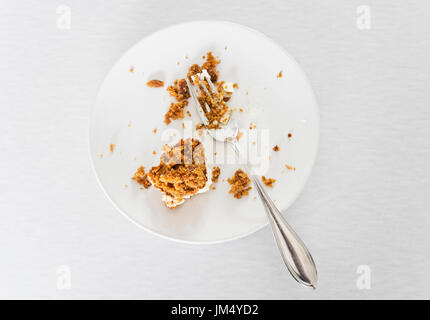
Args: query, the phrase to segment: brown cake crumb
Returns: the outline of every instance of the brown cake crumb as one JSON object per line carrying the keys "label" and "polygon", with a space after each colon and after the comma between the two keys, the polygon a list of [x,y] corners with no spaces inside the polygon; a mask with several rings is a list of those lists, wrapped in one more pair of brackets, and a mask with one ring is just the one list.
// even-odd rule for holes
{"label": "brown cake crumb", "polygon": [[156,79],[152,80],[151,80],[147,82],[147,86],[153,88],[157,88],[162,87],[164,86],[164,82],[160,80],[154,80]]}
{"label": "brown cake crumb", "polygon": [[292,134],[290,133],[288,133],[288,138],[291,138],[292,136]]}
{"label": "brown cake crumb", "polygon": [[198,123],[196,126],[196,130],[199,130],[203,128],[204,126],[204,124],[202,123]]}
{"label": "brown cake crumb", "polygon": [[171,120],[176,120],[185,118],[184,117],[184,109],[187,104],[188,106],[188,101],[180,101],[182,102],[175,103],[171,103],[171,104],[168,111],[165,115],[165,119],[164,121],[167,125],[171,123]]}
{"label": "brown cake crumb", "polygon": [[154,130],[153,128],[153,133],[156,134],[157,132],[157,128],[155,128]]}
{"label": "brown cake crumb", "polygon": [[148,180],[148,176],[145,172],[145,168],[142,166],[138,168],[138,169],[132,178],[134,180],[138,183],[144,186],[145,189],[147,189],[152,185],[150,181]]}
{"label": "brown cake crumb", "polygon": [[204,188],[208,180],[207,176],[203,144],[198,140],[189,138],[184,141],[183,139],[172,147],[168,145],[163,146],[163,152],[160,157],[160,163],[157,167],[152,167],[148,174],[155,187],[166,195],[165,203],[168,208],[173,208],[182,203],[187,196],[191,196],[197,193],[200,189]]}
{"label": "brown cake crumb", "polygon": [[110,152],[113,152],[116,146],[116,144],[112,143],[110,145]]}
{"label": "brown cake crumb", "polygon": [[174,97],[177,101],[178,102],[180,102],[186,100],[190,97],[190,93],[185,79],[181,79],[179,80],[175,80],[173,85],[167,87],[167,91],[169,92],[170,96]]}
{"label": "brown cake crumb", "polygon": [[154,149],[152,153],[154,155],[156,155],[156,151]]}
{"label": "brown cake crumb", "polygon": [[[226,92],[223,87],[223,81],[219,82],[218,81],[219,76],[216,67],[220,61],[215,58],[211,52],[208,52],[206,56],[206,60],[202,65],[194,64],[190,67],[186,76],[189,81],[200,87],[200,95],[198,99],[204,111],[209,123],[208,125],[208,129],[218,129],[222,123],[228,121],[231,111],[225,103],[231,98],[231,93]],[[176,98],[176,103],[172,103],[167,113],[166,112],[164,122],[168,125],[171,121],[184,118],[184,109],[188,104],[188,100],[190,97],[190,93],[185,79],[175,80],[173,85],[168,87],[167,89],[172,97]],[[216,92],[212,92],[208,83],[206,80],[201,80],[196,75],[201,73],[205,69],[209,75],[211,80],[216,88]],[[213,94],[209,95],[202,89],[204,85]],[[206,104],[210,108],[206,110]]]}
{"label": "brown cake crumb", "polygon": [[279,146],[277,145],[276,144],[273,148],[274,151],[277,152],[280,150]]}
{"label": "brown cake crumb", "polygon": [[285,165],[285,167],[289,170],[294,170],[295,172],[296,168],[294,167],[289,165]]}
{"label": "brown cake crumb", "polygon": [[283,74],[282,70],[278,73],[277,78],[282,78]]}
{"label": "brown cake crumb", "polygon": [[242,198],[243,196],[247,196],[252,188],[252,187],[249,186],[251,182],[250,178],[248,176],[245,172],[240,169],[238,169],[235,173],[232,178],[228,178],[227,180],[228,182],[231,186],[229,193],[233,193],[234,197],[238,199]]}
{"label": "brown cake crumb", "polygon": [[273,187],[273,185],[276,181],[276,179],[268,178],[267,178],[264,176],[262,176],[262,180],[265,185],[271,188]]}
{"label": "brown cake crumb", "polygon": [[185,79],[175,80],[173,85],[168,87],[167,90],[171,96],[175,98],[177,102],[171,104],[168,111],[165,115],[165,119],[164,121],[167,125],[171,123],[171,119],[172,120],[184,119],[184,109],[188,104],[188,100],[190,96],[190,93]]}
{"label": "brown cake crumb", "polygon": [[217,183],[220,175],[220,168],[218,167],[213,167],[212,174],[212,182],[216,183],[216,181]]}
{"label": "brown cake crumb", "polygon": [[[197,85],[201,88],[198,99],[207,119],[209,124],[207,126],[208,129],[219,129],[222,123],[227,122],[231,112],[226,103],[231,98],[231,93],[226,92],[223,86],[224,82],[218,82],[219,76],[216,66],[221,62],[215,58],[211,52],[207,52],[206,62],[201,67],[197,65],[192,66],[187,76]],[[207,80],[201,80],[193,75],[201,72],[202,70],[206,70],[209,75],[211,80],[216,88],[216,92],[212,92]],[[206,91],[202,88],[205,87],[213,95],[208,95]],[[206,106],[210,107],[208,110]]]}

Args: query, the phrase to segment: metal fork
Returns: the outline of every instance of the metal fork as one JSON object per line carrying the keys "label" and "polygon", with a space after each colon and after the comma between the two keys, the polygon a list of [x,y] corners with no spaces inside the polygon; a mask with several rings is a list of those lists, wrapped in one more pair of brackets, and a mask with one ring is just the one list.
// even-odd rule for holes
{"label": "metal fork", "polygon": [[[315,264],[311,255],[303,242],[283,217],[281,213],[277,208],[270,197],[266,192],[257,175],[250,174],[252,180],[262,201],[269,219],[276,242],[286,266],[296,281],[305,286],[315,289],[317,284],[317,270]],[[237,137],[239,130],[238,124],[234,118],[231,118],[226,124],[222,124],[222,128],[215,130],[208,130],[213,139],[227,143],[233,148],[238,158],[240,157],[240,149],[237,141]],[[200,86],[196,86],[186,77],[187,84],[194,102],[197,112],[205,126],[209,124],[204,111],[198,99],[198,90],[202,89],[214,99],[217,99],[210,93],[217,91],[209,76],[203,74],[204,79],[208,82],[209,88],[204,85],[204,83]],[[246,164],[244,170],[251,174],[252,172]],[[209,105],[205,104],[206,110],[209,110]]]}

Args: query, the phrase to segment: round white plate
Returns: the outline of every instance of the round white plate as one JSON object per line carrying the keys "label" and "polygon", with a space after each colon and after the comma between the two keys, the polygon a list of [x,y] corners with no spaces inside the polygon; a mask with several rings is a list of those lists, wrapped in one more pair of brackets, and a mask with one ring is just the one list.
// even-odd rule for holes
{"label": "round white plate", "polygon": [[[240,166],[232,164],[221,165],[221,177],[214,190],[196,196],[173,210],[166,208],[161,201],[160,193],[154,187],[143,191],[138,184],[130,179],[139,166],[143,165],[147,170],[158,162],[163,138],[174,128],[179,136],[183,133],[182,121],[175,121],[167,127],[163,122],[164,114],[172,100],[165,88],[177,78],[184,77],[189,66],[194,63],[202,63],[204,54],[211,51],[222,60],[218,68],[222,80],[238,83],[239,87],[229,104],[233,108],[242,108],[244,112],[235,112],[236,118],[243,129],[248,130],[251,120],[258,127],[251,132],[261,138],[263,133],[269,134],[270,160],[266,176],[277,179],[273,189],[267,188],[281,210],[287,209],[300,193],[310,173],[316,156],[319,133],[319,119],[317,106],[312,89],[305,75],[293,58],[282,48],[266,36],[256,31],[234,23],[205,21],[188,23],[172,26],[147,36],[124,54],[111,70],[101,86],[95,106],[92,111],[90,125],[90,152],[96,176],[109,199],[126,216],[140,226],[166,238],[193,243],[211,243],[232,240],[251,233],[265,226],[268,222],[264,209],[254,187],[249,196],[238,200],[228,193],[229,186],[226,180]],[[165,81],[164,88],[150,88],[145,85],[151,78]],[[193,118],[185,117],[185,121],[193,121],[193,127],[199,120],[190,100],[188,108]],[[280,152],[273,152],[271,148],[279,144]],[[114,152],[109,152],[110,143],[116,144]],[[285,165],[293,166],[297,170],[286,170]],[[276,77],[282,69],[283,77]],[[152,132],[157,127],[157,133]]]}

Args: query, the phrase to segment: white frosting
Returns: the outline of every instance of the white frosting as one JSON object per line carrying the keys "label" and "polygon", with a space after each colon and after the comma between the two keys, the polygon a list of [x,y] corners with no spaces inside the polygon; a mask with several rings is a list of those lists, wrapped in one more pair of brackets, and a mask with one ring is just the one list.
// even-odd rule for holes
{"label": "white frosting", "polygon": [[[193,195],[188,195],[183,198],[183,199],[179,200],[172,197],[163,192],[162,193],[162,200],[166,205],[168,207],[173,208],[185,202],[185,200],[191,198],[192,196]],[[204,187],[198,190],[196,193],[197,194],[203,193],[209,191],[210,187],[212,184],[212,172],[213,171],[209,170],[208,165],[206,165],[207,177],[208,179]]]}
{"label": "white frosting", "polygon": [[234,84],[231,82],[226,82],[223,84],[223,88],[226,92],[231,93],[233,93],[235,89],[234,88]]}

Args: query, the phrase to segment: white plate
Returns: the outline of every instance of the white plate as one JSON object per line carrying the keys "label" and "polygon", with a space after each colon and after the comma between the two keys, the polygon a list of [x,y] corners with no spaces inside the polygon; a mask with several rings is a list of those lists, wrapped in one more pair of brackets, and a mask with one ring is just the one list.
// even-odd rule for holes
{"label": "white plate", "polygon": [[[107,196],[122,213],[140,226],[166,238],[193,243],[212,243],[236,239],[256,231],[268,223],[264,209],[254,188],[249,196],[239,200],[228,194],[229,186],[223,179],[232,176],[238,165],[223,165],[221,176],[216,189],[194,197],[174,210],[167,209],[161,201],[159,192],[153,188],[142,190],[130,178],[140,165],[149,168],[157,162],[163,142],[160,138],[165,130],[176,128],[182,134],[181,120],[167,126],[162,122],[171,100],[165,88],[149,88],[144,84],[151,79],[161,79],[168,85],[178,78],[183,77],[190,64],[201,63],[206,52],[211,51],[222,60],[219,66],[221,80],[239,83],[239,90],[234,94],[229,106],[245,109],[236,115],[242,128],[247,129],[251,120],[257,124],[257,133],[264,129],[270,133],[270,146],[279,145],[280,152],[270,152],[271,160],[266,176],[278,179],[273,189],[268,190],[281,210],[287,209],[300,193],[310,173],[316,156],[319,132],[319,121],[318,110],[312,89],[305,75],[293,58],[281,47],[261,33],[240,25],[226,22],[191,22],[170,27],[149,35],[126,52],[114,66],[103,82],[90,120],[90,152],[94,168],[99,181]],[[189,109],[196,124],[198,119],[190,101]],[[284,169],[286,164],[296,167],[296,171]],[[112,154],[109,150],[111,142],[117,146]],[[281,69],[284,73],[280,79],[276,77]],[[287,134],[292,132],[292,138],[288,139]],[[154,128],[158,129],[157,134],[152,133]],[[153,150],[157,150],[157,155],[152,154]]]}

